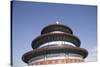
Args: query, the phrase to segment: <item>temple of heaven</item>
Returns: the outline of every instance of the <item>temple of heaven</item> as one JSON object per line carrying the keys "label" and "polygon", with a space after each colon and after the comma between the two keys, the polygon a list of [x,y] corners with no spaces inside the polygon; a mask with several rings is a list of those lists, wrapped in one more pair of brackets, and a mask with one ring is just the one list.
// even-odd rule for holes
{"label": "temple of heaven", "polygon": [[32,42],[32,46],[33,50],[26,53],[22,56],[22,60],[29,65],[40,65],[55,64],[62,64],[73,63],[77,63],[84,62],[84,60],[87,56],[88,55],[88,51],[86,49],[80,48],[81,42],[79,38],[73,34],[73,31],[67,26],[62,24],[56,23],[58,24],[52,24],[47,26],[42,29],[41,34],[41,35],[35,38]]}

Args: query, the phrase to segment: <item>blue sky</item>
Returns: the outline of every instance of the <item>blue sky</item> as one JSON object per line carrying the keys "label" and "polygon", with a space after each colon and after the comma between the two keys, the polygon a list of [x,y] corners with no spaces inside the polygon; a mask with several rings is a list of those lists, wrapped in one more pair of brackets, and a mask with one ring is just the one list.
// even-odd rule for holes
{"label": "blue sky", "polygon": [[80,47],[87,49],[89,52],[89,54],[87,58],[86,57],[86,61],[96,61],[97,45],[97,7],[95,6],[83,5],[65,4],[44,3],[34,2],[28,2],[18,1],[14,1],[13,4],[13,12],[12,25],[13,31],[12,29],[13,37],[13,42],[12,40],[13,49],[12,47],[13,53],[13,64],[14,66],[21,65],[26,65],[21,59],[22,55],[27,52],[31,50],[32,50],[31,43],[33,39],[40,35],[42,28],[49,24],[55,24],[58,20],[60,23],[68,26],[73,30],[74,34],[75,35],[79,37],[81,41],[81,45]]}

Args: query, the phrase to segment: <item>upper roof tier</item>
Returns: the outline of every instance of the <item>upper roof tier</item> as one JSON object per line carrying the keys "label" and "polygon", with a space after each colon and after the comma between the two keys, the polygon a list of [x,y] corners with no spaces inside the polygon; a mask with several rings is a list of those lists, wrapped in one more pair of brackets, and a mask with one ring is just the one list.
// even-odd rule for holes
{"label": "upper roof tier", "polygon": [[44,34],[39,36],[32,41],[32,48],[35,49],[44,44],[49,42],[56,41],[64,41],[73,43],[75,46],[80,47],[81,42],[79,38],[76,36],[71,34],[65,33],[47,33],[49,34]]}
{"label": "upper roof tier", "polygon": [[45,27],[43,29],[41,32],[41,34],[50,33],[50,32],[59,31],[67,33],[73,34],[72,30],[70,29],[71,28],[65,25],[60,24],[56,23],[58,24],[52,24]]}

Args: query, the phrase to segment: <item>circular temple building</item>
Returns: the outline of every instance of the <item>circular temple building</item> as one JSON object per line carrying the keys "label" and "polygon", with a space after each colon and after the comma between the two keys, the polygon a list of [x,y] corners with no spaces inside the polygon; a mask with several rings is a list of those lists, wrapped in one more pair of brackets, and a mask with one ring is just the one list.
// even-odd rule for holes
{"label": "circular temple building", "polygon": [[26,53],[22,56],[22,60],[29,65],[39,65],[54,64],[60,64],[75,63],[84,62],[84,59],[87,57],[88,53],[86,49],[80,48],[81,41],[80,40],[77,36],[73,35],[73,33],[71,29],[67,26],[60,24],[52,24],[50,25],[49,25],[43,28],[41,32],[41,35],[36,38],[32,41],[32,46],[33,50]]}

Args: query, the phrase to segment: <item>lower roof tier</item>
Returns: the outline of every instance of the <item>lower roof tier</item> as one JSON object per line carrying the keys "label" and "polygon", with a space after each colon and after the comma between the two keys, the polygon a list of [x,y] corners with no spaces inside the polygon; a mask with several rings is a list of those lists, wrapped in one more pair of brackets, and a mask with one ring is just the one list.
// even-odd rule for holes
{"label": "lower roof tier", "polygon": [[86,58],[88,54],[87,50],[86,50],[82,48],[69,46],[58,46],[60,47],[55,47],[49,48],[51,47],[43,48],[35,49],[26,53],[22,56],[22,60],[27,63],[28,63],[29,60],[33,58],[38,56],[50,54],[61,53],[71,53],[78,54],[82,56],[84,57],[82,58]]}
{"label": "lower roof tier", "polygon": [[80,43],[81,43],[79,38],[71,34],[65,33],[47,33],[49,34],[44,34],[40,36],[39,36],[35,39],[32,41],[32,48],[35,49],[42,45],[43,44],[54,41],[64,41],[73,43],[75,46],[80,47]]}

